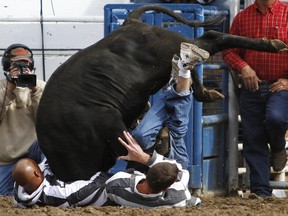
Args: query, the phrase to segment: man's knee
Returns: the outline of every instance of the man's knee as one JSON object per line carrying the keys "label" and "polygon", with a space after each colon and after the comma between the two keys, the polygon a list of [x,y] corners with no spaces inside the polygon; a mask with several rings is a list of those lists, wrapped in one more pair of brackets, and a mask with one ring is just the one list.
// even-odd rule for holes
{"label": "man's knee", "polygon": [[269,128],[276,128],[283,127],[285,125],[285,121],[284,116],[282,116],[279,112],[275,111],[273,111],[268,114],[267,114],[265,122],[266,127]]}

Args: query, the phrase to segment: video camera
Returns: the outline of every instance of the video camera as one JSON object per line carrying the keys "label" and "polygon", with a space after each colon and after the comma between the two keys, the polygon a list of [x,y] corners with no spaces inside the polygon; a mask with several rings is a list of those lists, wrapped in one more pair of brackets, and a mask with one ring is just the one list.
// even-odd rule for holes
{"label": "video camera", "polygon": [[23,73],[29,68],[29,66],[26,62],[16,61],[17,62],[13,62],[12,65],[13,68],[18,68],[20,72],[19,76],[17,77],[9,77],[5,76],[11,81],[17,85],[15,86],[24,87],[32,87],[36,86],[36,80],[37,78],[35,74],[27,74]]}

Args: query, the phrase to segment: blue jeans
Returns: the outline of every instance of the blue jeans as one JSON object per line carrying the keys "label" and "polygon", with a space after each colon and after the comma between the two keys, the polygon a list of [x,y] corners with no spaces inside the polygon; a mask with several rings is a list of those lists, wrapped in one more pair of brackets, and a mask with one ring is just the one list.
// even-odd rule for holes
{"label": "blue jeans", "polygon": [[240,108],[243,130],[243,153],[250,169],[250,186],[251,192],[259,195],[268,196],[272,196],[272,190],[269,184],[270,176],[269,144],[272,152],[278,152],[284,150],[286,142],[284,137],[288,126],[288,91],[281,91],[273,93],[269,92],[269,88],[270,84],[260,84],[259,89],[254,93],[244,88],[241,89],[240,102]]}
{"label": "blue jeans", "polygon": [[[14,167],[14,166],[17,162],[18,161],[15,162],[10,164],[4,165],[0,165],[0,195],[5,196],[9,196],[13,195],[14,181],[12,178],[12,171]],[[44,155],[42,151],[39,146],[38,141],[35,141],[29,149],[29,150],[28,154],[23,156],[22,158],[27,157],[32,159],[39,163],[44,159]]]}
{"label": "blue jeans", "polygon": [[161,92],[158,99],[154,103],[151,108],[146,114],[139,125],[132,131],[132,136],[139,142],[140,146],[144,149],[149,149],[155,144],[157,135],[160,130],[165,126],[167,126],[169,130],[170,146],[169,158],[174,159],[181,164],[184,169],[187,169],[190,164],[189,158],[187,154],[186,146],[184,141],[184,137],[188,129],[189,116],[192,102],[192,95],[190,91],[179,93],[181,94],[176,93],[173,87],[169,86],[166,90]]}

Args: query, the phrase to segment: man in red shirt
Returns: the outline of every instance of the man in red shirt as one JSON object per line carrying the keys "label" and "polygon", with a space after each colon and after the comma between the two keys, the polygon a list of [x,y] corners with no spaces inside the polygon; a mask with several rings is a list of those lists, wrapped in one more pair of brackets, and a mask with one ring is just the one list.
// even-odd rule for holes
{"label": "man in red shirt", "polygon": [[[287,161],[284,138],[288,123],[288,52],[276,53],[269,53],[243,49],[231,49],[223,51],[223,57],[226,63],[241,76],[243,83],[240,96],[240,111],[243,129],[243,138],[244,156],[250,168],[250,191],[258,196],[265,197],[272,195],[272,190],[269,184],[270,174],[270,166],[273,166],[274,171],[279,172],[285,167]],[[288,44],[288,6],[278,0],[255,0],[255,3],[238,13],[234,20],[230,30],[231,34],[255,38],[279,39]]]}

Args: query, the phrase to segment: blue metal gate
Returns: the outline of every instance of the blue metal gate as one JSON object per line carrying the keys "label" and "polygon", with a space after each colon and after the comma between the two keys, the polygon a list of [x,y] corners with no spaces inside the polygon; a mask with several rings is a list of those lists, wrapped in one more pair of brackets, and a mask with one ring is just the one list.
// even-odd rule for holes
{"label": "blue metal gate", "polygon": [[[227,176],[227,171],[224,165],[225,157],[225,153],[227,149],[227,122],[228,118],[227,111],[227,102],[225,99],[221,104],[220,113],[213,115],[203,116],[203,104],[197,101],[193,101],[188,131],[185,140],[189,157],[193,167],[189,171],[191,176],[190,178],[189,187],[196,189],[213,190],[215,189],[220,190],[225,188],[225,180]],[[148,11],[142,16],[142,20],[149,25],[164,27],[172,31],[178,32],[190,38],[196,38],[200,36],[204,33],[205,29],[201,27],[193,28],[177,22],[171,17],[165,14]],[[144,4],[109,4],[104,7],[104,32],[105,36],[119,27],[128,15],[129,12]],[[196,20],[203,21],[206,17],[219,12],[216,7],[206,7],[196,4],[159,4],[180,13],[184,17],[190,20]],[[219,70],[226,69],[214,63],[212,64],[198,64],[197,69],[200,77],[203,77],[203,71],[208,70]],[[221,72],[221,86],[223,94],[227,93],[227,73]],[[125,169],[125,163],[120,161],[110,170],[112,172]],[[157,98],[157,93],[150,98],[152,104]]]}

